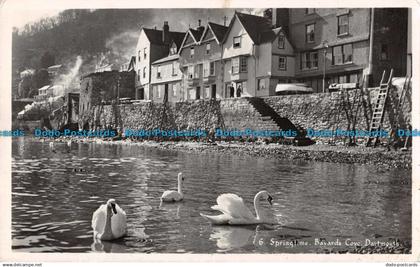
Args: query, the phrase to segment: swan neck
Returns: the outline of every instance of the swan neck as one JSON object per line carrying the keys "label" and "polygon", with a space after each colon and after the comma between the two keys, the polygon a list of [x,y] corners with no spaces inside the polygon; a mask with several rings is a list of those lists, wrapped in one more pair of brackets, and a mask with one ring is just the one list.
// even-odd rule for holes
{"label": "swan neck", "polygon": [[109,212],[112,212],[107,207],[106,212],[106,219],[103,233],[102,234],[102,238],[111,239],[112,239],[113,233],[112,235],[111,221],[111,217],[113,216],[109,216]]}
{"label": "swan neck", "polygon": [[182,180],[179,180],[178,183],[178,194],[179,192],[182,196]]}
{"label": "swan neck", "polygon": [[259,195],[257,194],[254,198],[254,206],[256,215],[256,219],[259,220],[260,218],[260,211],[259,213],[260,208],[260,204]]}

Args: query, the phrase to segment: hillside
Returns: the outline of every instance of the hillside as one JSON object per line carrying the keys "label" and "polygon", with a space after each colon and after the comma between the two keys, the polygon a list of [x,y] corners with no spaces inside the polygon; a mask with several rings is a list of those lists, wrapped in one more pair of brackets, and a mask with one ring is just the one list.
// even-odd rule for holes
{"label": "hillside", "polygon": [[[114,9],[80,10],[66,10],[54,17],[44,18],[34,23],[25,25],[22,29],[13,28],[12,60],[13,80],[13,92],[16,92],[20,81],[19,72],[30,68],[38,71],[54,64],[62,64],[68,68],[75,64],[77,56],[81,56],[83,63],[79,72],[83,73],[92,72],[96,64],[105,61],[116,63],[122,63],[135,54],[134,50],[141,27],[154,27],[161,28],[164,20],[168,20],[171,30],[184,31],[190,26],[196,28],[198,19],[204,24],[209,20],[222,24],[226,15],[228,20],[233,14],[234,10],[224,9],[158,9]],[[47,82],[44,80],[30,84],[31,87],[38,87]]]}

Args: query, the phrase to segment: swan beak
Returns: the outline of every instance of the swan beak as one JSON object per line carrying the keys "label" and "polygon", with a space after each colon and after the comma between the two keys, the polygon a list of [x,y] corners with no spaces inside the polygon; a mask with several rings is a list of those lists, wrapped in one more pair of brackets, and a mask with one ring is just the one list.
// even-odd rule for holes
{"label": "swan beak", "polygon": [[273,199],[270,195],[267,199],[270,205],[272,205],[272,201]]}
{"label": "swan beak", "polygon": [[111,203],[111,206],[114,214],[117,214],[117,211],[114,203]]}

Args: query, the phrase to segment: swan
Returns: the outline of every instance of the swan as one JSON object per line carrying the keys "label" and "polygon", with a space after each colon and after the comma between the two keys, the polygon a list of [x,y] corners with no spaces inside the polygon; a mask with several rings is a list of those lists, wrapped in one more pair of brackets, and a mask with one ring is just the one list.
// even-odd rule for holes
{"label": "swan", "polygon": [[178,191],[170,190],[164,191],[161,197],[161,201],[164,202],[175,202],[183,200],[182,184],[184,180],[184,178],[182,173],[181,171],[178,175]]}
{"label": "swan", "polygon": [[92,227],[94,231],[94,238],[102,240],[110,240],[117,239],[126,235],[126,213],[116,203],[115,199],[109,199],[106,204],[101,205],[93,214],[92,219]]}
{"label": "swan", "polygon": [[254,200],[254,205],[256,216],[254,216],[248,207],[244,205],[243,199],[235,194],[223,194],[217,197],[217,205],[212,206],[211,209],[219,211],[223,213],[219,215],[207,215],[200,213],[201,216],[209,220],[212,224],[223,225],[239,225],[262,224],[276,224],[275,220],[260,210],[260,199],[266,199],[272,206],[272,201],[273,199],[270,194],[266,191],[260,191],[255,195]]}
{"label": "swan", "polygon": [[50,142],[49,145],[49,146],[51,150],[51,151],[55,153],[56,152],[54,144],[54,142]]}

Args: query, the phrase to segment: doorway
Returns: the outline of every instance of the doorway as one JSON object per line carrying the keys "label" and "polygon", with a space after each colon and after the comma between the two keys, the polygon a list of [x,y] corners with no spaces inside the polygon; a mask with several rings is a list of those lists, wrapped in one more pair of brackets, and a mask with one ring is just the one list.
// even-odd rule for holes
{"label": "doorway", "polygon": [[196,87],[196,98],[197,100],[200,99],[200,87],[198,87],[200,86]]}
{"label": "doorway", "polygon": [[212,99],[216,99],[216,84],[212,84],[211,89],[211,97]]}
{"label": "doorway", "polygon": [[164,97],[163,101],[164,103],[168,102],[169,86],[168,84],[165,84],[164,91]]}

